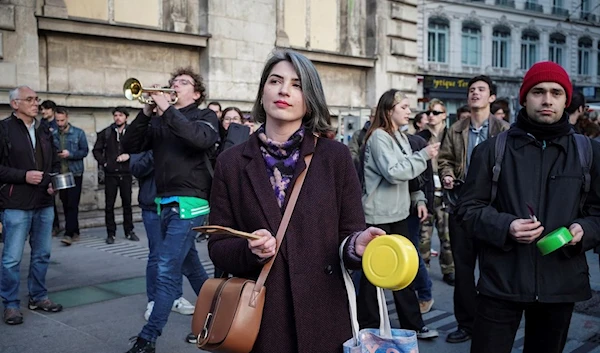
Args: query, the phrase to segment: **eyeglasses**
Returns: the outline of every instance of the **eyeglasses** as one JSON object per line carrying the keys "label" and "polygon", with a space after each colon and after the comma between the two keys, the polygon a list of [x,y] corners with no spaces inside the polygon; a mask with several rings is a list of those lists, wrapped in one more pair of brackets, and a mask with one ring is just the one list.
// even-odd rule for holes
{"label": "eyeglasses", "polygon": [[432,110],[433,111],[428,111],[428,115],[433,115],[435,116],[446,113],[444,111],[440,111]]}
{"label": "eyeglasses", "polygon": [[234,122],[238,121],[236,122],[241,122],[241,118],[237,117],[225,117],[224,119],[223,117],[223,121],[229,122],[234,121]]}
{"label": "eyeglasses", "polygon": [[42,100],[38,97],[28,97],[24,99],[20,99],[18,98],[14,100],[20,101],[18,100],[25,101],[29,104],[35,103],[34,102],[39,104],[41,101]]}
{"label": "eyeglasses", "polygon": [[170,81],[171,86],[176,83],[180,83],[178,84],[185,86],[189,85],[193,85],[193,82],[190,81],[186,79],[174,79]]}

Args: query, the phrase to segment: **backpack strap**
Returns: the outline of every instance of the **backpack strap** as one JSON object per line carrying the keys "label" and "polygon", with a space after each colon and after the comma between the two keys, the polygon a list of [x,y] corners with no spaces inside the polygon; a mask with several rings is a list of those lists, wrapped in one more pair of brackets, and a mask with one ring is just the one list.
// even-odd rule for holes
{"label": "backpack strap", "polygon": [[494,166],[492,170],[493,174],[492,181],[492,187],[491,191],[490,206],[495,200],[497,195],[498,187],[498,183],[501,170],[501,167],[504,156],[507,138],[508,134],[508,130],[504,131],[497,135],[495,143],[495,162]]}
{"label": "backpack strap", "polygon": [[575,141],[577,146],[578,155],[583,172],[583,182],[581,195],[580,200],[580,211],[583,215],[583,207],[588,193],[589,193],[591,185],[591,178],[590,171],[593,158],[593,154],[591,142],[590,138],[584,135],[578,134],[574,134]]}

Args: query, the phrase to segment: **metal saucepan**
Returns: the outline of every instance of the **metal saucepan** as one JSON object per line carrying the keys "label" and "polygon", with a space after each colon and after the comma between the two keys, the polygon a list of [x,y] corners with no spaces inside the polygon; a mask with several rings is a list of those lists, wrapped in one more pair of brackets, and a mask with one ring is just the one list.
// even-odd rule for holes
{"label": "metal saucepan", "polygon": [[71,188],[76,186],[73,174],[70,172],[62,174],[50,174],[52,181],[53,189],[56,190],[61,190]]}

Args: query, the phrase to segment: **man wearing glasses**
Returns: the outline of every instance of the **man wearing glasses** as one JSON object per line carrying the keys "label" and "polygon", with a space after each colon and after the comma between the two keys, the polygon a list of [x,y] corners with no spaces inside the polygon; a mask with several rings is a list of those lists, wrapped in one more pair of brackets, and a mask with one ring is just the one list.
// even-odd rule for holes
{"label": "man wearing glasses", "polygon": [[0,207],[3,211],[4,243],[1,266],[0,295],[3,299],[4,309],[3,319],[6,324],[15,325],[23,323],[23,316],[20,310],[19,290],[20,278],[20,266],[27,236],[30,235],[31,257],[28,279],[29,299],[28,306],[30,310],[42,310],[48,312],[58,312],[62,310],[62,306],[48,299],[45,280],[50,258],[54,213],[52,196],[54,192],[51,183],[50,173],[57,173],[60,169],[60,164],[50,131],[37,120],[39,101],[35,91],[28,87],[22,86],[9,91],[10,104],[14,113],[0,123],[0,186]]}
{"label": "man wearing glasses", "polygon": [[[421,227],[420,248],[421,254],[425,263],[429,266],[431,254],[431,238],[433,234],[433,227],[437,227],[438,235],[440,242],[440,252],[439,256],[441,269],[443,276],[443,281],[449,285],[454,286],[455,280],[454,265],[450,243],[448,227],[448,215],[442,201],[442,185],[438,173],[438,157],[432,158],[432,165],[434,176],[434,210],[428,217]],[[447,132],[446,124],[447,112],[444,103],[438,99],[432,99],[429,103],[427,130],[419,134],[428,140],[429,143],[443,142]],[[430,306],[427,302],[425,307]]]}
{"label": "man wearing glasses", "polygon": [[190,68],[180,68],[171,75],[170,88],[175,90],[178,99],[174,105],[169,104],[170,95],[152,92],[151,97],[155,104],[146,104],[132,123],[123,140],[126,153],[138,153],[149,150],[153,150],[158,205],[161,228],[162,243],[157,246],[157,254],[158,258],[153,308],[147,323],[139,333],[135,343],[128,353],[154,353],[156,341],[166,324],[174,302],[179,297],[182,283],[182,273],[186,275],[194,291],[198,294],[201,287],[208,277],[199,259],[195,244],[196,233],[192,228],[203,224],[205,216],[210,212],[208,199],[212,181],[212,172],[208,156],[219,137],[219,122],[215,113],[209,109],[198,109],[205,96],[205,88],[202,81],[202,77]]}

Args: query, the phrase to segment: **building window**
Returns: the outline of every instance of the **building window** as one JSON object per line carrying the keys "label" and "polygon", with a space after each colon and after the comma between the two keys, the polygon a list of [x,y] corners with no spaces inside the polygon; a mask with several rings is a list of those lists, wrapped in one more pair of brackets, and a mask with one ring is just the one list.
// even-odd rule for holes
{"label": "building window", "polygon": [[590,0],[581,0],[581,7],[582,17],[587,16],[590,12]]}
{"label": "building window", "polygon": [[596,72],[599,77],[600,75],[600,41],[598,42],[597,61],[597,70]]}
{"label": "building window", "polygon": [[549,48],[549,60],[554,62],[564,67],[565,65],[564,60],[566,53],[566,37],[559,33],[554,33],[550,35]]}
{"label": "building window", "polygon": [[462,64],[472,66],[480,66],[481,48],[481,29],[480,25],[474,22],[464,22],[462,29]]}
{"label": "building window", "polygon": [[591,54],[592,42],[591,38],[587,37],[581,37],[578,42],[578,75],[590,75],[591,59]]}
{"label": "building window", "polygon": [[538,61],[539,35],[536,31],[532,30],[525,30],[522,35],[521,42],[521,69],[527,70],[534,64]]}
{"label": "building window", "polygon": [[448,63],[448,51],[449,29],[449,24],[448,20],[441,18],[430,18],[428,25],[428,62]]}
{"label": "building window", "polygon": [[552,14],[560,16],[569,16],[569,12],[564,6],[564,0],[553,0]]}
{"label": "building window", "polygon": [[511,35],[510,28],[503,26],[497,26],[493,28],[492,57],[492,66],[500,68],[510,68],[510,39]]}

